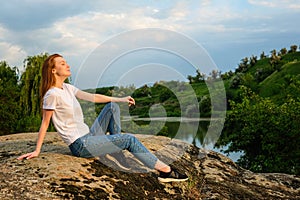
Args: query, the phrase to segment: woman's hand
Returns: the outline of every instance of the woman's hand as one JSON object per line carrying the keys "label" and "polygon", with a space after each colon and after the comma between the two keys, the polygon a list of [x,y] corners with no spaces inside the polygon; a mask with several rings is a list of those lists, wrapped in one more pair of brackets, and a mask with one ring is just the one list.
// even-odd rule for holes
{"label": "woman's hand", "polygon": [[29,159],[36,157],[38,157],[39,153],[40,152],[34,151],[33,152],[25,154],[17,158],[18,160]]}
{"label": "woman's hand", "polygon": [[126,96],[128,97],[123,97],[124,101],[128,103],[128,106],[135,105],[135,101],[134,98],[130,97],[132,96]]}

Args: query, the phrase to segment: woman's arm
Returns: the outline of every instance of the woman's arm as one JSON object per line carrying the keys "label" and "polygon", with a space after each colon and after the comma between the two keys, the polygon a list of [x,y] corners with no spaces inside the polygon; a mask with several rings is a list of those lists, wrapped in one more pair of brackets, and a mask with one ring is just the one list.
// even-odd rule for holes
{"label": "woman's arm", "polygon": [[135,99],[130,96],[120,98],[118,97],[114,97],[98,94],[94,94],[86,92],[79,90],[78,91],[76,94],[76,97],[80,99],[92,102],[99,103],[117,102],[124,102],[129,104],[130,105],[135,105]]}
{"label": "woman's arm", "polygon": [[17,158],[20,160],[25,159],[23,158],[30,159],[36,157],[40,154],[40,153],[45,136],[53,113],[53,110],[43,110],[43,119],[40,128],[37,142],[35,151],[34,151],[30,153],[25,154]]}

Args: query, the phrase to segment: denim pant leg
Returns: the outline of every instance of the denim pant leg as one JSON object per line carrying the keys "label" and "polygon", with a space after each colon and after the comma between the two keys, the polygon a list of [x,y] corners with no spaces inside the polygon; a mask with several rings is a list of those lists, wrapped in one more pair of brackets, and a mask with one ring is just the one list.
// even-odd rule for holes
{"label": "denim pant leg", "polygon": [[116,134],[121,133],[120,113],[120,109],[118,104],[112,102],[105,105],[105,106],[101,111],[99,115],[94,122],[90,129],[90,132],[95,135],[105,135],[107,131],[108,132],[111,134]]}
{"label": "denim pant leg", "polygon": [[125,134],[103,135],[96,135],[88,134],[80,138],[83,144],[82,152],[81,156],[84,157],[96,157],[101,155],[113,153],[118,152],[123,150],[127,150],[130,152],[138,159],[149,168],[153,169],[158,159],[155,155],[150,152],[136,137],[130,134]]}

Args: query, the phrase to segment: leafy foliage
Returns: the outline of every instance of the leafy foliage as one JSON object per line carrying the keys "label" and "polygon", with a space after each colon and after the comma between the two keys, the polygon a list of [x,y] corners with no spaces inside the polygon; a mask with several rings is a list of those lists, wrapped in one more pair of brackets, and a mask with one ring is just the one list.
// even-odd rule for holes
{"label": "leafy foliage", "polygon": [[0,62],[0,100],[1,104],[0,115],[0,135],[6,134],[13,133],[17,131],[16,126],[16,120],[17,122],[20,116],[20,108],[18,103],[19,99],[19,96],[20,88],[18,84],[18,75],[17,68],[10,68],[8,64],[5,62]]}
{"label": "leafy foliage", "polygon": [[236,103],[231,100],[231,107],[232,109],[227,119],[226,126],[223,137],[223,144],[229,144],[229,149],[225,152],[242,151],[245,153],[238,162],[241,166],[256,172],[282,172],[294,174],[300,174],[300,151],[299,147],[300,141],[299,133],[300,127],[300,99],[287,98],[286,103],[279,106],[272,102],[270,99],[261,97],[254,93],[248,88],[242,86],[242,103]]}
{"label": "leafy foliage", "polygon": [[39,90],[41,78],[41,67],[44,61],[48,56],[48,54],[43,54],[39,55],[33,56],[28,56],[24,61],[24,65],[25,71],[22,75],[20,85],[21,89],[20,94],[20,105],[22,109],[22,117],[18,124],[18,129],[25,131],[38,131],[41,120],[41,104],[39,96]]}
{"label": "leafy foliage", "polygon": [[300,52],[297,52],[297,45],[292,45],[290,50],[282,49],[278,52],[275,50],[271,51],[271,56],[267,57],[263,52],[260,57],[260,60],[256,60],[254,65],[248,64],[247,59],[243,59],[237,70],[228,82],[226,90],[229,110],[222,135],[218,145],[230,145],[226,152],[242,151],[244,154],[238,162],[242,167],[258,172],[281,172],[295,174],[300,174],[299,168],[300,164],[299,155],[300,155],[299,126],[300,112],[299,114],[300,82]]}

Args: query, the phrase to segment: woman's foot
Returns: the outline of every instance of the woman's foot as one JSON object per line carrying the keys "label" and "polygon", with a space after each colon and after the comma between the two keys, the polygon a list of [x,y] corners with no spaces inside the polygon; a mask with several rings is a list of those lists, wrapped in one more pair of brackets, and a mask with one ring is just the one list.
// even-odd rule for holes
{"label": "woman's foot", "polygon": [[185,174],[183,174],[179,172],[175,169],[172,169],[171,167],[171,171],[166,173],[167,172],[161,172],[160,170],[159,174],[160,173],[158,177],[158,180],[161,182],[175,182],[184,181],[188,180],[188,176]]}

